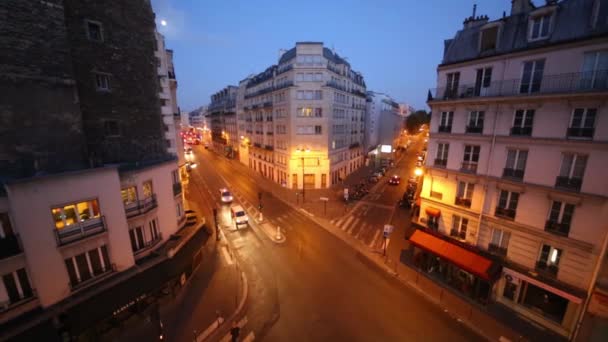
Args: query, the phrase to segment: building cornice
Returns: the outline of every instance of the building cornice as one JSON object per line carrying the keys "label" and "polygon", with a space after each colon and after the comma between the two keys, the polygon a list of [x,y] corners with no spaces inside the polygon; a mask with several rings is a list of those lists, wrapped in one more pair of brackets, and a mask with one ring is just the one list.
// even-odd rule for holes
{"label": "building cornice", "polygon": [[504,135],[497,135],[493,136],[488,134],[449,133],[431,132],[429,136],[431,142],[440,142],[454,140],[461,140],[475,142],[491,141],[494,136],[496,138],[496,143],[505,143],[544,145],[572,147],[574,145],[578,147],[585,147],[594,150],[599,150],[603,151],[608,150],[608,140],[570,139],[546,137],[520,136]]}
{"label": "building cornice", "polygon": [[590,92],[580,93],[570,92],[550,94],[537,94],[505,96],[486,96],[471,97],[451,99],[431,100],[427,102],[432,111],[434,107],[446,105],[479,104],[494,104],[511,103],[515,102],[519,103],[524,102],[540,102],[555,99],[559,100],[570,99],[578,99],[597,98],[604,100],[607,95],[607,91],[600,91],[596,92]]}

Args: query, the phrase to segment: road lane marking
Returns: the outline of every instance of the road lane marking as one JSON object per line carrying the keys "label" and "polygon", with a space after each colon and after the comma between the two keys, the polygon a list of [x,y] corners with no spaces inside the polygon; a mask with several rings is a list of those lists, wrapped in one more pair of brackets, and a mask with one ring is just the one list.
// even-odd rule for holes
{"label": "road lane marking", "polygon": [[226,247],[224,245],[222,248],[222,253],[226,262],[228,265],[232,265],[234,263],[228,252]]}
{"label": "road lane marking", "polygon": [[369,245],[370,248],[374,248],[375,245],[378,238],[380,234],[380,230],[378,229],[376,229],[374,236],[372,240]]}
{"label": "road lane marking", "polygon": [[362,233],[369,225],[367,224],[363,224],[359,230],[356,235],[356,239],[359,239]]}
{"label": "road lane marking", "polygon": [[352,216],[349,216],[348,219],[340,224],[340,228],[343,230],[345,230],[354,219],[356,217]]}
{"label": "road lane marking", "polygon": [[361,221],[360,220],[358,217],[347,229],[346,231],[348,234],[352,234],[350,233],[352,232],[354,227],[358,225],[357,224]]}

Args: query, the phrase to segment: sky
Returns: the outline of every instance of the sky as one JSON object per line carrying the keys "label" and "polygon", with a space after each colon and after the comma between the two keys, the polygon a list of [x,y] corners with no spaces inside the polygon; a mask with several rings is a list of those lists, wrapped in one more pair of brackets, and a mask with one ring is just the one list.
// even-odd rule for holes
{"label": "sky", "polygon": [[[462,26],[463,20],[472,14],[473,4],[477,3],[477,15],[488,15],[491,20],[501,18],[503,11],[510,12],[511,0],[312,0],[303,1],[282,0],[152,0],[158,29],[165,37],[167,48],[174,50],[174,62],[178,88],[178,103],[184,113],[209,103],[210,95],[229,85],[236,85],[248,75],[259,73],[278,61],[279,49],[291,49],[299,41],[320,41],[348,60],[352,68],[363,74],[368,90],[386,93],[399,102],[407,103],[417,109],[429,109],[425,103],[428,89],[436,87],[436,68],[442,59],[444,39],[451,39]],[[166,26],[161,26],[161,20],[166,20]]]}

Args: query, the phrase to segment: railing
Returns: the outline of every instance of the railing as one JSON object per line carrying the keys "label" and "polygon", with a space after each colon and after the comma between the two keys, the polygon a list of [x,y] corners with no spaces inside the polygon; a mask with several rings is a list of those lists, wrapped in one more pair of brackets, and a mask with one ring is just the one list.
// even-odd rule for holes
{"label": "railing", "polygon": [[447,165],[447,159],[443,159],[437,158],[434,161],[434,166],[436,167],[440,167],[445,168]]}
{"label": "railing", "polygon": [[496,207],[495,212],[495,216],[512,220],[514,220],[516,214],[516,210],[514,209],[506,208]]}
{"label": "railing", "polygon": [[127,218],[130,218],[144,214],[157,207],[157,201],[156,196],[154,193],[152,196],[141,200],[126,204],[125,205],[125,210]]}
{"label": "railing", "polygon": [[592,139],[594,134],[594,128],[573,127],[569,127],[567,133],[568,138],[585,138]]}
{"label": "railing", "polygon": [[261,148],[261,144],[259,143],[254,143],[256,142],[253,143],[254,147]]}
{"label": "railing", "polygon": [[8,235],[5,237],[0,239],[0,259],[2,259],[17,255],[23,252],[21,245],[20,239],[18,235]]}
{"label": "railing", "polygon": [[59,229],[55,228],[54,231],[58,245],[61,246],[80,240],[86,237],[98,234],[106,231],[106,228],[104,216],[94,218],[69,225]]}
{"label": "railing", "polygon": [[266,119],[267,122],[272,122],[273,121],[273,117],[271,116],[267,116]]}
{"label": "railing", "polygon": [[512,127],[510,131],[510,134],[514,136],[531,136],[532,128],[533,127]]}
{"label": "railing", "polygon": [[556,181],[555,187],[557,188],[561,188],[569,190],[579,191],[581,187],[582,183],[582,179],[578,178],[573,178],[557,176]]}
{"label": "railing", "polygon": [[469,208],[471,207],[471,199],[460,197],[456,197],[455,200],[455,205],[461,206]]}
{"label": "railing", "polygon": [[476,133],[481,134],[483,130],[483,126],[466,126],[466,133]]}
{"label": "railing", "polygon": [[505,257],[507,253],[507,248],[503,247],[490,243],[488,246],[488,251],[499,256]]}
{"label": "railing", "polygon": [[561,223],[549,220],[547,220],[545,224],[545,231],[564,236],[568,236],[570,228],[570,224],[568,223]]}
{"label": "railing", "polygon": [[366,98],[367,96],[368,95],[364,92],[356,89],[352,89],[354,90],[351,90],[351,94],[362,97]]}
{"label": "railing", "polygon": [[266,135],[272,136],[274,133],[270,131],[265,133],[267,134]]}
{"label": "railing", "polygon": [[359,142],[354,142],[356,143],[353,143],[349,145],[349,149],[352,149],[357,148],[361,145],[360,144]]}
{"label": "railing", "polygon": [[477,163],[469,162],[462,162],[461,168],[460,170],[461,172],[472,173],[476,173],[477,169]]}
{"label": "railing", "polygon": [[293,69],[293,64],[290,64],[285,67],[284,67],[277,71],[276,75],[278,75],[284,73]]}
{"label": "railing", "polygon": [[339,90],[343,91],[347,91],[347,87],[346,87],[339,83],[334,81],[327,81],[326,84],[326,86]]}
{"label": "railing", "polygon": [[524,175],[524,170],[514,169],[508,168],[504,168],[503,171],[503,178],[506,178],[518,180],[522,180]]}
{"label": "railing", "polygon": [[290,87],[294,85],[294,82],[292,81],[288,81],[277,85],[275,85],[275,90],[279,90],[285,88]]}
{"label": "railing", "polygon": [[162,241],[162,232],[158,232],[158,234],[156,238],[152,240],[148,241],[145,242],[140,248],[135,251],[134,250],[134,255],[140,254],[142,252],[156,245],[160,242]]}
{"label": "railing", "polygon": [[446,133],[450,133],[452,129],[452,127],[450,124],[449,126],[445,125],[440,125],[438,128],[438,132]]}
{"label": "railing", "polygon": [[542,261],[537,261],[536,264],[536,268],[535,266],[536,271],[543,274],[551,277],[555,277],[557,275],[558,271],[558,267],[554,265],[548,265],[546,262]]}
{"label": "railing", "polygon": [[274,150],[274,147],[271,145],[266,145],[263,147],[267,150],[272,151]]}
{"label": "railing", "polygon": [[233,100],[221,100],[210,104],[208,108],[208,112],[212,112],[222,110],[226,111],[227,110],[236,106],[236,100],[232,99]]}
{"label": "railing", "polygon": [[440,101],[481,97],[529,96],[544,94],[555,94],[589,92],[604,91],[608,90],[608,70],[596,71],[594,76],[593,72],[573,73],[554,75],[544,75],[540,81],[532,80],[527,80],[522,82],[522,79],[505,80],[491,82],[488,87],[481,87],[477,84],[473,84],[461,85],[457,88],[451,87],[446,87],[430,89],[428,101]]}
{"label": "railing", "polygon": [[182,190],[182,186],[181,182],[176,182],[178,183],[173,183],[173,192],[174,196],[181,194]]}
{"label": "railing", "polygon": [[273,104],[273,102],[271,101],[267,101],[263,103],[263,107],[271,107]]}
{"label": "railing", "polygon": [[451,229],[450,232],[450,236],[455,237],[459,239],[464,240],[466,239],[466,232],[464,231],[459,231],[455,229]]}
{"label": "railing", "polygon": [[108,274],[116,271],[116,265],[113,263],[109,265],[106,265],[106,269],[98,270],[96,271],[100,273],[95,273],[95,269],[91,276],[92,277],[86,280],[79,280],[75,283],[69,282],[69,285],[72,291],[86,286],[96,282],[101,278]]}
{"label": "railing", "polygon": [[275,87],[271,86],[264,88],[252,93],[248,94],[245,95],[244,98],[247,99],[261,95],[269,93],[275,90]]}

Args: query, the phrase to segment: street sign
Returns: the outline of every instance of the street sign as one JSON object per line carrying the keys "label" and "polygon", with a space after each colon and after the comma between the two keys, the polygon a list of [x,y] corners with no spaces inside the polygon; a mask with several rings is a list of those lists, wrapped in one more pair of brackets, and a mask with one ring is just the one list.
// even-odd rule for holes
{"label": "street sign", "polygon": [[389,235],[393,232],[394,228],[394,226],[392,225],[387,225],[389,224],[385,225],[384,224],[384,229],[383,234],[384,238],[388,238]]}
{"label": "street sign", "polygon": [[348,201],[349,195],[349,193],[348,188],[345,188],[344,191],[344,197],[346,201]]}
{"label": "street sign", "polygon": [[325,202],[329,200],[329,198],[327,197],[320,197],[321,202],[322,201],[326,201]]}

